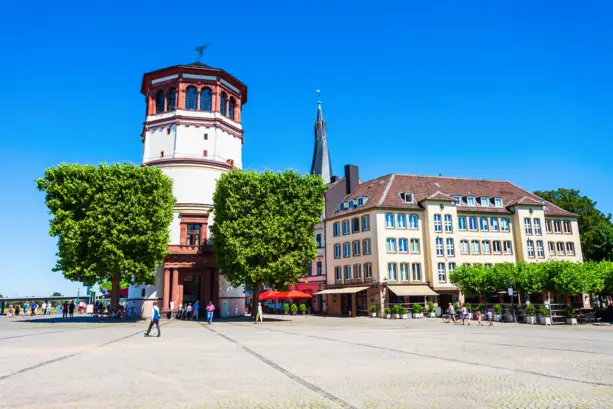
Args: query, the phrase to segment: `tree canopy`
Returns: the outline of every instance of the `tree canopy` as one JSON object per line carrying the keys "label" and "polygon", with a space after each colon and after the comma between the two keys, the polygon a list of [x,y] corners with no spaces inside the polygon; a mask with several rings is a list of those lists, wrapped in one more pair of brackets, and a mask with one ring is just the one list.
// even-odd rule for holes
{"label": "tree canopy", "polygon": [[58,238],[57,262],[54,271],[61,271],[66,278],[90,286],[109,279],[113,284],[112,306],[118,305],[120,281],[136,284],[153,284],[155,280],[155,268],[162,263],[167,251],[174,200],[172,193],[172,181],[156,168],[143,167],[130,164],[98,165],[63,164],[46,169],[44,177],[36,181],[38,189],[46,193],[46,204],[52,217],[50,224],[50,235]]}
{"label": "tree canopy", "polygon": [[325,186],[319,175],[302,175],[290,170],[281,173],[232,170],[219,178],[214,196],[213,248],[221,274],[234,285],[246,284],[254,289],[254,303],[258,302],[258,295],[262,285],[278,288],[286,287],[290,283],[297,282],[304,274],[309,264],[317,255],[317,249],[313,234],[314,225],[319,222],[323,211]]}
{"label": "tree canopy", "polygon": [[613,260],[613,225],[611,221],[611,214],[605,214],[596,208],[597,203],[586,196],[582,196],[579,190],[560,188],[556,190],[540,191],[534,191],[535,194],[552,203],[566,210],[574,213],[578,215],[578,223],[581,236],[581,242],[584,259],[597,261],[604,260]]}

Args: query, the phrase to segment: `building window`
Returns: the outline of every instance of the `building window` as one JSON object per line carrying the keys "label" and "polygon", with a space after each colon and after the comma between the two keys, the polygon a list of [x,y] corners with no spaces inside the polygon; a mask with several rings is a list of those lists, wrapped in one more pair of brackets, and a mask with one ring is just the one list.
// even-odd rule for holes
{"label": "building window", "polygon": [[471,243],[471,251],[473,255],[479,255],[480,253],[480,242],[477,240],[472,240]]}
{"label": "building window", "polygon": [[447,232],[449,233],[453,231],[452,224],[452,216],[450,215],[446,215],[444,216],[445,228],[445,232]]}
{"label": "building window", "polygon": [[532,240],[528,240],[527,243],[527,249],[528,257],[530,258],[534,258],[534,243]]}
{"label": "building window", "polygon": [[343,235],[346,235],[350,234],[350,227],[349,220],[343,220],[342,223],[343,231],[342,229]]}
{"label": "building window", "polygon": [[411,238],[413,239],[410,239],[411,251],[412,254],[419,254],[420,252],[420,246],[419,239],[415,238]]}
{"label": "building window", "polygon": [[345,276],[345,280],[351,280],[351,277],[352,269],[350,265],[346,265],[345,267],[344,265]]}
{"label": "building window", "polygon": [[348,207],[349,209],[353,209],[355,206],[354,200],[351,199],[347,201]]}
{"label": "building window", "polygon": [[200,95],[200,110],[209,112],[212,111],[212,91],[209,87],[205,87],[201,90]]}
{"label": "building window", "polygon": [[490,202],[488,197],[481,197],[480,200],[480,205],[483,207],[489,207]]}
{"label": "building window", "polygon": [[340,227],[340,222],[335,222],[333,225],[333,236],[336,237],[340,236],[341,232]]}
{"label": "building window", "polygon": [[567,255],[569,256],[573,256],[575,255],[574,244],[575,243],[569,242],[567,243],[566,244]]}
{"label": "building window", "polygon": [[228,107],[228,117],[233,120],[235,119],[235,111],[236,101],[234,97],[230,97]]}
{"label": "building window", "polygon": [[478,230],[477,219],[476,217],[469,217],[469,229],[472,231],[476,231]]}
{"label": "building window", "polygon": [[545,222],[546,228],[546,232],[550,234],[552,233],[552,221],[550,220],[546,220]]}
{"label": "building window", "polygon": [[510,241],[504,241],[504,254],[511,255],[509,254],[513,254],[512,246],[512,242]]}
{"label": "building window", "polygon": [[570,234],[572,233],[571,222],[569,221],[564,221],[563,223],[564,233]]}
{"label": "building window", "polygon": [[321,261],[317,261],[316,268],[316,272],[317,276],[322,276],[323,274],[323,266]]}
{"label": "building window", "polygon": [[441,282],[446,282],[446,278],[445,263],[438,263],[438,281]]}
{"label": "building window", "polygon": [[372,264],[370,263],[364,263],[363,268],[364,266],[364,278],[367,279],[372,278]]}
{"label": "building window", "polygon": [[462,254],[469,254],[469,245],[468,240],[461,240],[460,243],[460,249]]}
{"label": "building window", "polygon": [[165,98],[164,91],[159,91],[156,95],[156,113],[161,113],[165,111]]}
{"label": "building window", "polygon": [[399,229],[406,229],[406,215],[404,214],[398,214],[397,217],[397,225]]}
{"label": "building window", "polygon": [[203,138],[203,140],[208,140],[208,133],[204,133]]}
{"label": "building window", "polygon": [[524,223],[525,231],[526,235],[530,235],[532,234],[531,219],[529,218],[524,218]]}
{"label": "building window", "polygon": [[335,278],[337,281],[341,281],[342,279],[342,267],[338,266],[336,267],[335,268]]}
{"label": "building window", "polygon": [[466,231],[467,229],[467,224],[466,217],[458,217],[458,229],[461,231]]}
{"label": "building window", "polygon": [[334,258],[336,259],[340,259],[341,257],[341,245],[339,244],[335,244],[334,247]]}
{"label": "building window", "polygon": [[397,280],[397,264],[395,263],[388,263],[388,280],[395,281]]}
{"label": "building window", "polygon": [[497,232],[499,231],[499,227],[498,218],[494,217],[491,217],[490,219],[490,223],[491,231],[493,232]]}
{"label": "building window", "polygon": [[413,203],[414,201],[413,193],[411,192],[401,192],[400,195],[401,200],[405,203]]}
{"label": "building window", "polygon": [[345,257],[346,258],[351,256],[351,246],[349,242],[345,243],[343,243],[343,257]]}
{"label": "building window", "polygon": [[448,263],[448,271],[450,274],[454,271],[456,267],[456,263],[455,262],[452,262]]}
{"label": "building window", "polygon": [[555,243],[551,241],[548,242],[548,247],[549,255],[551,256],[555,256]]}
{"label": "building window", "polygon": [[501,242],[499,241],[493,241],[492,244],[493,250],[493,254],[500,254],[502,253],[501,248]]}
{"label": "building window", "polygon": [[361,279],[361,266],[360,264],[356,264],[353,266],[354,278],[354,279],[358,280]]}
{"label": "building window", "polygon": [[368,231],[370,230],[369,215],[365,215],[361,217],[362,229],[362,231]]}
{"label": "building window", "polygon": [[195,110],[197,109],[198,101],[198,93],[197,88],[193,86],[189,86],[186,90],[186,100],[185,105],[186,109],[191,110]]}
{"label": "building window", "polygon": [[481,217],[480,220],[480,230],[483,231],[489,231],[488,217]]}
{"label": "building window", "polygon": [[208,157],[208,152],[207,150],[203,150],[203,157]]}
{"label": "building window", "polygon": [[371,240],[369,239],[364,239],[362,242],[362,246],[363,254],[366,255],[372,254],[371,253]]}
{"label": "building window", "polygon": [[393,228],[395,227],[394,222],[394,215],[390,213],[388,213],[385,215],[386,221],[386,228]]}
{"label": "building window", "polygon": [[500,219],[501,225],[501,231],[504,232],[509,232],[510,228],[510,223],[508,218],[502,218]]}
{"label": "building window", "polygon": [[565,247],[563,242],[558,242],[556,243],[557,249],[557,255],[560,256],[564,256],[565,254]]}
{"label": "building window", "polygon": [[361,241],[357,240],[353,242],[353,256],[359,256],[360,254],[360,242]]}
{"label": "building window", "polygon": [[468,206],[472,206],[474,207],[476,202],[475,199],[476,198],[472,196],[468,196],[467,199],[467,204]]}
{"label": "building window", "polygon": [[400,279],[403,281],[409,281],[409,263],[400,263]]}
{"label": "building window", "polygon": [[408,253],[408,239],[404,238],[400,238],[399,240],[398,238],[398,249],[400,253]]}
{"label": "building window", "polygon": [[503,208],[503,202],[502,198],[497,198],[499,197],[495,198],[495,207],[501,208],[502,206]]}
{"label": "building window", "polygon": [[362,207],[364,204],[364,197],[358,197],[357,200],[357,205],[358,207]]}
{"label": "building window", "polygon": [[434,214],[434,231],[437,232],[442,232],[441,214]]}
{"label": "building window", "polygon": [[540,220],[539,218],[534,218],[533,220],[534,230],[534,234],[539,236],[542,235],[541,225]]}
{"label": "building window", "polygon": [[396,239],[394,238],[387,238],[386,242],[387,250],[388,253],[395,253],[397,252],[396,247]]}
{"label": "building window", "polygon": [[202,225],[198,224],[188,224],[187,227],[187,245],[195,246],[196,245],[200,245],[201,243],[201,235]]}
{"label": "building window", "polygon": [[225,116],[227,116],[227,94],[224,92],[222,92],[220,98],[220,113]]}
{"label": "building window", "polygon": [[147,289],[143,288],[141,290],[141,297],[143,297],[143,299],[146,295],[146,290]]}
{"label": "building window", "polygon": [[321,248],[322,246],[322,236],[321,234],[317,234],[316,237],[316,243],[318,248]]}
{"label": "building window", "polygon": [[418,229],[418,216],[414,214],[410,214],[412,215],[409,215],[409,228],[412,229]]}
{"label": "building window", "polygon": [[353,219],[352,220],[352,233],[358,233],[360,230],[360,222],[359,218],[355,218]]}
{"label": "building window", "polygon": [[443,239],[441,238],[436,238],[435,243],[436,241],[436,256],[442,257],[444,255],[443,244]]}
{"label": "building window", "polygon": [[177,89],[173,88],[169,90],[169,91],[167,99],[167,110],[170,111],[175,110],[176,104],[176,90]]}
{"label": "building window", "polygon": [[544,252],[543,241],[539,240],[537,240],[536,243],[537,250],[537,254],[538,258],[544,258],[545,256]]}
{"label": "building window", "polygon": [[452,238],[447,238],[446,240],[446,244],[447,256],[451,257],[455,256],[454,241],[454,239]]}
{"label": "building window", "polygon": [[160,154],[160,158],[164,158],[164,151],[161,151]]}
{"label": "building window", "polygon": [[559,220],[554,220],[553,225],[554,223],[554,232],[557,233],[561,233],[561,221]]}
{"label": "building window", "polygon": [[456,200],[455,201],[456,206],[461,206],[462,204],[462,200],[461,196],[457,195],[452,195],[451,197]]}
{"label": "building window", "polygon": [[486,255],[492,254],[491,253],[491,244],[489,240],[484,240],[482,243],[483,254]]}
{"label": "building window", "polygon": [[415,281],[422,281],[421,268],[421,264],[419,263],[413,263],[412,266],[412,280]]}

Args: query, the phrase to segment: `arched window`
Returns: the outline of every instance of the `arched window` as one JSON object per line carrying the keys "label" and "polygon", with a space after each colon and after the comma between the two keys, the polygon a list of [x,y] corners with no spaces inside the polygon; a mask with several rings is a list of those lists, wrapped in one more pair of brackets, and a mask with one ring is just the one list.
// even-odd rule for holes
{"label": "arched window", "polygon": [[198,96],[198,92],[195,86],[189,86],[186,91],[186,109],[191,110],[196,110],[197,108]]}
{"label": "arched window", "polygon": [[174,88],[170,89],[167,98],[167,110],[170,111],[175,110],[176,102],[176,90],[177,89]]}
{"label": "arched window", "polygon": [[228,117],[233,120],[234,120],[235,114],[235,109],[236,101],[234,97],[231,97],[229,101],[228,112]]}
{"label": "arched window", "polygon": [[164,91],[159,91],[156,95],[156,113],[160,113],[164,112],[165,108],[165,98]]}
{"label": "arched window", "polygon": [[224,92],[221,93],[220,102],[220,111],[222,115],[227,116],[227,94]]}
{"label": "arched window", "polygon": [[209,113],[212,109],[212,92],[210,88],[206,87],[201,90],[200,95],[200,110],[205,111],[209,111]]}

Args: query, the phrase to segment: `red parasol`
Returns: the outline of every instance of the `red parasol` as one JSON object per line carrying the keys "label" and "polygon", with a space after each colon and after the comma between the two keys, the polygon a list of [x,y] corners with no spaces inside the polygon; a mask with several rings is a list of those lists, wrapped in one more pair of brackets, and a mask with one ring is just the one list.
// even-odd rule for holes
{"label": "red parasol", "polygon": [[300,291],[294,290],[290,290],[292,291],[287,292],[286,298],[291,299],[313,299],[312,295]]}
{"label": "red parasol", "polygon": [[268,290],[259,294],[259,300],[264,300],[271,299],[271,297],[275,294],[277,294],[277,291],[273,290]]}

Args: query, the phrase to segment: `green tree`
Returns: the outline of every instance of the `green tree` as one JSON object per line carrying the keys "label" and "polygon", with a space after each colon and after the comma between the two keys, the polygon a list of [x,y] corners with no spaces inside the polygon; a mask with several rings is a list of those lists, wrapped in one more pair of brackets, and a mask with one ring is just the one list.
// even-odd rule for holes
{"label": "green tree", "polygon": [[[112,291],[112,282],[109,280],[105,280],[99,283],[98,283],[100,290],[100,291],[105,290],[108,292]],[[130,286],[130,282],[123,279],[120,283],[120,289],[125,289],[129,287]]]}
{"label": "green tree", "polygon": [[118,305],[121,280],[136,284],[153,284],[155,280],[155,268],[162,263],[167,251],[169,236],[168,228],[172,220],[174,201],[172,194],[172,181],[158,169],[127,164],[102,165],[98,166],[88,165],[62,164],[45,170],[45,176],[36,181],[38,189],[46,193],[46,204],[52,217],[50,224],[50,235],[58,238],[58,259],[53,271],[61,271],[67,279],[90,285],[110,279],[113,287],[111,305]]}
{"label": "green tree", "polygon": [[61,296],[63,295],[59,292],[53,292],[52,296]]}
{"label": "green tree", "polygon": [[296,172],[290,170],[281,173],[232,170],[219,178],[213,199],[215,222],[212,227],[214,253],[221,273],[234,285],[244,284],[254,289],[254,306],[258,303],[260,291],[263,285],[275,288],[284,288],[290,283],[296,282],[302,277],[307,266],[317,255],[316,243],[313,239],[314,225],[319,221],[323,211],[325,187],[321,178],[316,175],[302,176]]}
{"label": "green tree", "polygon": [[[534,191],[535,194],[563,209],[574,213],[578,215],[578,223],[581,236],[581,242],[584,259],[598,261],[604,259],[613,260],[613,253],[611,253],[611,242],[613,239],[613,226],[611,222],[611,214],[606,215],[596,208],[597,203],[586,196],[582,196],[579,190],[561,188],[556,190],[542,191]],[[609,242],[608,252],[603,252],[599,245],[604,240]],[[597,229],[597,233],[592,232]]]}

